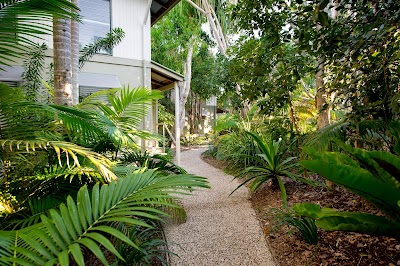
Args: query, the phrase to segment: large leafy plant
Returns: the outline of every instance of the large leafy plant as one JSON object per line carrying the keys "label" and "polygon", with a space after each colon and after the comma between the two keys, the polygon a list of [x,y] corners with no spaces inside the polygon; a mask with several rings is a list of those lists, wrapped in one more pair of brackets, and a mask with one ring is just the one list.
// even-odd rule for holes
{"label": "large leafy plant", "polygon": [[124,260],[107,237],[112,236],[139,250],[141,248],[129,238],[111,225],[120,222],[130,226],[140,226],[151,228],[149,224],[143,222],[142,218],[158,220],[167,215],[158,208],[164,206],[180,208],[173,200],[178,195],[186,194],[194,187],[207,187],[206,179],[198,177],[185,175],[178,175],[159,176],[153,171],[146,172],[137,172],[118,179],[106,185],[96,184],[91,191],[85,186],[80,189],[75,203],[72,197],[68,197],[65,204],[61,204],[58,208],[50,210],[48,215],[41,215],[41,223],[16,231],[0,231],[0,252],[2,265],[58,265],[69,265],[70,261],[74,261],[79,265],[85,265],[84,258],[85,250],[89,250],[105,265],[109,265],[105,255],[106,251],[120,260]]}
{"label": "large leafy plant", "polygon": [[313,159],[300,162],[301,165],[308,169],[317,173],[327,179],[366,199],[388,216],[386,217],[363,213],[345,212],[341,212],[330,209],[321,209],[319,205],[311,204],[301,204],[294,207],[299,214],[317,219],[316,224],[320,227],[327,230],[335,230],[354,231],[364,233],[386,235],[400,238],[400,158],[393,154],[383,151],[368,151],[356,148],[336,140],[335,143],[341,148],[343,152],[318,152],[310,148],[305,150]]}

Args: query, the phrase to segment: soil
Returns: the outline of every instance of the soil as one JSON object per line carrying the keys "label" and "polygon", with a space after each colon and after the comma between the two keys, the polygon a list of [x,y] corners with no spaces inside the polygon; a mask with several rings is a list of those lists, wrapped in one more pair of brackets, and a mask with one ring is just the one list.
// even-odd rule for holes
{"label": "soil", "polygon": [[[271,184],[266,184],[251,195],[251,201],[265,234],[268,243],[276,260],[281,266],[326,265],[349,265],[353,266],[370,265],[400,265],[400,242],[390,237],[374,236],[349,232],[336,231],[332,232],[318,230],[318,245],[307,244],[298,234],[292,232],[292,228],[285,226],[278,227],[273,211],[282,207],[280,190],[272,189]],[[364,212],[376,214],[381,214],[375,207],[365,200],[351,193],[340,187],[335,187],[333,191],[321,187],[317,188],[289,180],[286,180],[285,184],[287,192],[289,206],[302,202],[318,203],[323,207],[328,207],[340,210]],[[208,163],[220,169],[226,169],[227,164],[206,155],[202,158]],[[318,175],[311,178],[319,179]]]}

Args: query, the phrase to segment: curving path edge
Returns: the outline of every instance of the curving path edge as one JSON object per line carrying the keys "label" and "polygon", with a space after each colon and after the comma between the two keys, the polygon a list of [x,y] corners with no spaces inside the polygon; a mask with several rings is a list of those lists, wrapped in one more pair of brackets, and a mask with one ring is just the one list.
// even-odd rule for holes
{"label": "curving path edge", "polygon": [[249,192],[247,188],[243,187],[230,196],[229,195],[239,184],[236,180],[232,181],[233,177],[201,160],[201,154],[207,149],[203,148],[197,148],[181,153],[181,164],[189,173],[205,177],[209,180],[212,189],[204,189],[196,190],[192,196],[186,197],[182,200],[187,214],[187,221],[182,224],[167,223],[164,228],[167,241],[169,242],[169,249],[180,257],[171,256],[171,265],[197,266],[208,265],[242,265],[275,266],[273,259],[254,211],[249,200]]}

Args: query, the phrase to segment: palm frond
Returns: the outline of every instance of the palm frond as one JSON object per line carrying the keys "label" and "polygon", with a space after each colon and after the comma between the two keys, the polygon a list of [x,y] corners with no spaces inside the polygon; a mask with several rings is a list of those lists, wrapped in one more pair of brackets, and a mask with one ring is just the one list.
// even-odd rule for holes
{"label": "palm frond", "polygon": [[45,51],[47,50],[47,45],[43,43],[42,45],[36,44],[33,48],[32,46],[32,51],[28,53],[28,58],[24,60],[23,67],[24,67],[24,71],[21,78],[25,81],[22,87],[28,101],[34,101],[39,100],[38,93],[42,83],[41,73],[43,72]]}
{"label": "palm frond", "polygon": [[86,62],[97,53],[98,53],[102,50],[110,50],[115,46],[120,43],[125,36],[125,35],[124,31],[120,28],[115,28],[110,31],[112,32],[107,33],[105,38],[100,39],[93,43],[85,46],[80,52],[79,63],[79,68],[81,69],[84,65],[85,61]]}
{"label": "palm frond", "polygon": [[111,161],[102,155],[94,152],[87,148],[82,147],[68,142],[58,141],[34,140],[22,140],[4,139],[0,139],[0,144],[3,149],[8,149],[9,151],[20,150],[18,151],[24,150],[27,152],[34,152],[37,150],[42,150],[53,149],[56,153],[59,163],[62,167],[63,160],[61,159],[61,155],[64,155],[66,158],[66,163],[68,166],[73,165],[77,167],[81,167],[78,156],[79,155],[85,158],[91,162],[98,170],[102,175],[106,182],[116,179],[115,175],[109,168],[111,165]]}
{"label": "palm frond", "polygon": [[29,37],[40,37],[44,34],[52,34],[52,23],[53,17],[69,19],[69,18],[78,19],[77,11],[80,9],[66,0],[36,0],[12,1],[2,0],[0,10],[0,23],[1,27],[0,38],[0,49],[1,53],[0,60],[0,65],[9,65],[10,62],[15,62],[15,58],[22,58],[24,53],[29,52],[31,46],[36,45]]}
{"label": "palm frond", "polygon": [[[11,247],[12,240],[5,242],[4,246],[0,246],[0,250],[5,250],[5,256],[0,259],[5,266],[14,263],[25,265],[59,264],[63,266],[69,265],[70,258],[81,266],[85,265],[83,253],[83,249],[88,249],[105,265],[109,265],[104,255],[104,251],[99,248],[99,244],[120,259],[124,260],[106,236],[110,235],[138,249],[137,245],[125,235],[114,227],[110,226],[110,223],[121,222],[131,226],[152,227],[140,218],[144,218],[156,220],[166,214],[155,207],[160,206],[177,206],[174,204],[161,199],[174,199],[173,195],[186,194],[194,187],[208,187],[205,178],[184,175],[174,176],[159,176],[150,170],[146,172],[139,172],[112,182],[108,185],[95,185],[91,193],[85,185],[79,190],[76,204],[70,196],[65,204],[61,204],[59,210],[51,209],[48,216],[41,215],[42,223],[30,229],[30,234],[25,231],[17,231],[18,239],[22,240],[22,244],[15,241]],[[6,253],[9,249],[13,250],[13,255]],[[0,231],[0,236],[8,233]]]}
{"label": "palm frond", "polygon": [[100,111],[97,115],[97,120],[104,133],[116,146],[127,145],[134,145],[136,136],[149,139],[147,138],[155,137],[151,133],[138,129],[143,119],[147,114],[151,106],[153,101],[160,99],[162,97],[161,92],[141,87],[135,88],[124,87],[124,88],[118,90],[116,95],[109,95],[109,104],[98,102],[93,98],[85,102],[85,105],[81,105],[81,108],[87,108],[87,106],[94,106]]}

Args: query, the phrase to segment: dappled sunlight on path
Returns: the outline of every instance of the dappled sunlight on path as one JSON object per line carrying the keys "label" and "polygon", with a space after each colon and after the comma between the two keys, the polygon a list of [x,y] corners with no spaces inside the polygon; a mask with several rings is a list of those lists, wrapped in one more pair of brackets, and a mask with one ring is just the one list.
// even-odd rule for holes
{"label": "dappled sunlight on path", "polygon": [[208,164],[201,159],[201,154],[206,149],[200,148],[183,152],[181,166],[191,173],[208,178],[211,186],[209,190],[204,189],[195,191],[193,196],[183,198],[183,204],[187,212],[187,221],[181,225],[169,223],[165,227],[165,231],[170,250],[180,256],[172,256],[172,265],[213,265],[274,265],[272,257],[267,245],[255,213],[248,199],[249,195],[248,189],[243,187],[230,196],[228,195],[238,186],[238,182],[232,181],[232,177]]}

